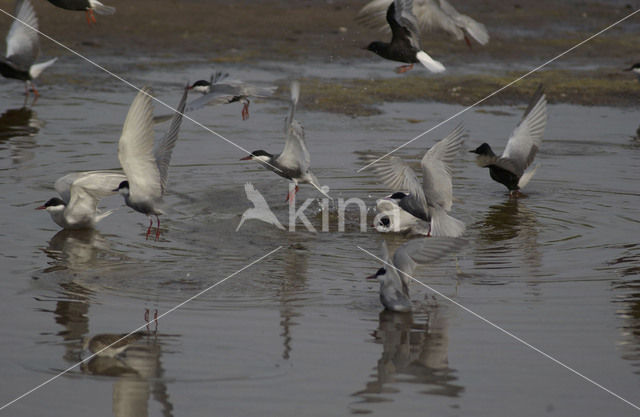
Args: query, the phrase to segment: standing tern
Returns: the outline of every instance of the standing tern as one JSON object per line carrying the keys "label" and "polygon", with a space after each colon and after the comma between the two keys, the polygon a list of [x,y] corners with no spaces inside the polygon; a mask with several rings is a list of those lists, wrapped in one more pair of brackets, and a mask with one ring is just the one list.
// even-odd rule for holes
{"label": "standing tern", "polygon": [[0,56],[0,73],[3,77],[16,79],[25,81],[25,94],[28,96],[30,90],[34,91],[34,103],[39,95],[35,86],[34,81],[40,74],[45,69],[54,63],[57,58],[38,64],[34,64],[39,53],[38,20],[34,10],[29,0],[17,0],[16,4],[15,19],[12,24],[6,38],[7,46],[6,57]]}
{"label": "standing tern", "polygon": [[633,72],[640,81],[640,63],[636,63],[625,69],[623,70],[626,71]]}
{"label": "standing tern", "polygon": [[116,193],[113,188],[118,186],[121,181],[126,180],[126,176],[121,172],[115,171],[88,171],[68,174],[58,179],[53,186],[61,198],[54,197],[50,199],[43,205],[36,209],[47,210],[56,224],[65,229],[93,229],[97,223],[111,214],[113,210],[101,212],[97,208],[98,202],[103,198]]}
{"label": "standing tern", "polygon": [[47,0],[52,4],[63,9],[77,11],[86,11],[87,22],[89,26],[93,23],[96,23],[94,12],[101,15],[111,15],[115,13],[116,9],[113,7],[104,5],[99,0]]}
{"label": "standing tern", "polygon": [[460,124],[446,137],[438,142],[427,151],[421,161],[423,177],[421,184],[412,169],[398,157],[394,156],[377,161],[373,169],[378,176],[390,189],[408,191],[403,197],[397,193],[399,207],[421,220],[431,223],[429,235],[457,237],[461,235],[465,229],[464,223],[446,214],[451,210],[453,201],[451,165],[463,142],[463,128]]}
{"label": "standing tern", "polygon": [[238,102],[242,103],[243,107],[241,112],[242,120],[247,120],[249,116],[250,97],[264,98],[272,96],[277,87],[273,86],[265,87],[260,87],[245,83],[239,80],[227,79],[228,75],[218,72],[211,76],[210,80],[199,80],[192,84],[189,88],[195,91],[203,93],[203,96],[189,103],[186,109],[186,112],[197,110],[207,105],[217,105]]}
{"label": "standing tern", "polygon": [[479,166],[489,168],[491,178],[507,187],[511,196],[518,196],[520,191],[531,179],[535,173],[537,166],[527,172],[524,172],[532,163],[541,144],[547,118],[546,103],[543,86],[540,84],[521,120],[511,135],[503,152],[502,156],[497,156],[488,144],[484,143],[470,152],[478,154],[476,161]]}
{"label": "standing tern", "polygon": [[[446,0],[415,0],[413,6],[412,10],[417,19],[418,25],[423,32],[427,32],[434,29],[442,30],[454,36],[456,40],[460,40],[464,39],[468,46],[472,46],[469,37],[474,39],[483,46],[489,42],[489,35],[485,26],[468,16],[461,14]],[[385,13],[393,0],[373,0],[363,7],[356,18],[363,25],[375,28],[383,29],[387,29],[384,20]]]}
{"label": "standing tern", "polygon": [[[163,196],[166,190],[168,177],[168,170],[172,152],[176,144],[188,93],[188,87],[185,87],[183,94],[169,129],[161,141],[154,146],[152,91],[150,87],[145,87],[137,95],[131,105],[124,124],[118,147],[118,157],[127,179],[119,184],[115,191],[119,191],[123,196],[126,204],[133,209],[150,217],[154,215],[157,220],[156,241],[160,234],[160,226],[159,215],[164,213],[161,208]],[[146,235],[147,240],[154,220],[150,218],[150,222]]]}
{"label": "standing tern", "polygon": [[413,4],[412,0],[394,0],[388,7],[386,15],[386,19],[391,29],[392,35],[391,43],[376,41],[369,44],[366,49],[373,52],[382,57],[389,60],[403,62],[408,64],[396,68],[396,73],[403,73],[412,69],[414,64],[419,62],[432,72],[437,73],[445,71],[445,67],[439,62],[430,57],[421,47],[416,18],[412,11]]}
{"label": "standing tern", "polygon": [[289,114],[285,121],[285,133],[286,139],[283,151],[279,155],[274,155],[263,150],[252,151],[251,155],[241,158],[241,160],[253,160],[258,162],[266,168],[271,170],[282,177],[290,180],[294,183],[295,187],[294,191],[287,194],[286,201],[293,202],[293,198],[299,189],[298,184],[310,184],[328,198],[331,198],[319,183],[317,177],[310,171],[310,154],[307,148],[305,139],[304,130],[300,122],[294,119],[295,111],[299,96],[300,87],[298,82],[293,82],[291,86],[291,100]]}
{"label": "standing tern", "polygon": [[366,279],[377,279],[380,283],[380,301],[387,310],[398,312],[410,312],[412,308],[409,293],[409,280],[418,264],[425,264],[440,259],[445,255],[453,250],[464,246],[466,240],[455,238],[441,238],[433,239],[419,238],[407,242],[398,248],[395,252],[391,261],[386,242],[382,243],[382,254],[383,266],[374,274]]}

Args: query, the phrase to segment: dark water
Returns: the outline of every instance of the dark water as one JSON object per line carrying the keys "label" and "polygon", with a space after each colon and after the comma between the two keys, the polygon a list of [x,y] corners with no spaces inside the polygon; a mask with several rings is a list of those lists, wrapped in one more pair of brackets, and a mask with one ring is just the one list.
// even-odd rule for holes
{"label": "dark water", "polygon": [[[42,98],[33,109],[21,109],[20,84],[1,84],[0,136],[2,272],[1,278],[0,401],[2,405],[87,356],[83,340],[100,334],[125,333],[142,325],[145,309],[162,313],[280,246],[280,250],[167,316],[123,356],[91,360],[3,411],[8,415],[346,415],[350,414],[397,415],[633,415],[635,409],[418,285],[412,285],[413,315],[381,313],[376,284],[363,279],[380,265],[356,246],[378,253],[382,236],[370,230],[360,233],[356,209],[346,211],[346,232],[337,232],[337,212],[331,211],[331,232],[285,232],[252,219],[234,232],[247,203],[243,186],[249,180],[261,192],[284,224],[288,215],[287,182],[251,163],[237,162],[245,154],[186,120],[173,156],[160,242],[144,239],[148,219],[123,207],[90,232],[61,232],[47,214],[33,209],[54,195],[53,181],[71,171],[118,168],[117,143],[133,91],[77,61],[62,61],[52,73],[82,72],[77,80],[41,87]],[[462,120],[470,136],[454,167],[454,215],[466,222],[469,246],[439,263],[416,270],[415,277],[632,402],[639,403],[640,341],[640,188],[640,146],[633,137],[639,122],[636,109],[550,105],[544,142],[536,161],[542,164],[522,199],[514,201],[475,164],[469,150],[486,140],[501,151],[525,107],[486,107],[468,112],[398,153],[415,164],[425,150]],[[368,172],[356,173],[366,152],[386,152],[463,108],[435,103],[397,103],[384,105],[382,116],[355,118],[300,109],[298,117],[305,126],[314,170],[336,198],[360,197],[371,206],[386,192]],[[281,150],[286,102],[254,101],[249,121],[240,121],[240,105],[206,108],[192,116],[247,149]],[[109,62],[138,85],[151,84],[160,98],[176,105],[182,81],[208,76],[209,64],[168,62],[139,69],[125,60]],[[340,67],[287,68],[271,62],[251,68],[226,66],[236,77],[255,82],[270,82],[320,71],[339,77]],[[318,229],[322,218],[313,204],[307,215]],[[103,200],[106,208],[123,206],[120,195]],[[298,199],[318,197],[314,190],[302,185]],[[392,247],[405,238],[388,236]]]}

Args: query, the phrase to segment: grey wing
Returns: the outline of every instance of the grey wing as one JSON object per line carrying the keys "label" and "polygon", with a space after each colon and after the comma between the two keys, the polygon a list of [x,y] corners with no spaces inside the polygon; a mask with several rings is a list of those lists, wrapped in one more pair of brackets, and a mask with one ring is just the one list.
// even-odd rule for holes
{"label": "grey wing", "polygon": [[405,28],[409,31],[408,37],[411,44],[414,48],[421,49],[419,35],[418,22],[416,17],[413,12],[413,0],[394,0],[395,10],[395,19],[398,24],[404,28]]}
{"label": "grey wing", "polygon": [[361,9],[356,17],[356,21],[362,25],[383,31],[391,31],[386,21],[386,13],[389,6],[394,0],[372,0]]}
{"label": "grey wing", "polygon": [[136,96],[131,105],[124,123],[123,129],[118,146],[118,158],[129,182],[131,194],[144,199],[159,199],[162,195],[162,189],[159,170],[153,151],[154,134],[153,129],[153,110],[151,100],[152,90],[148,87],[144,87]]}
{"label": "grey wing", "polygon": [[[489,35],[485,26],[468,16],[461,14],[446,0],[439,0],[440,8],[449,18],[449,19],[456,27],[458,31],[464,30],[480,44],[485,45],[489,40]],[[460,40],[462,36],[456,35],[456,36]]]}
{"label": "grey wing", "polygon": [[174,147],[178,138],[178,134],[182,121],[188,93],[188,87],[185,87],[183,94],[171,122],[169,129],[161,141],[157,145],[154,151],[154,153],[160,176],[160,182],[163,195],[166,189],[168,176],[168,172],[170,161]]}
{"label": "grey wing", "polygon": [[542,86],[540,84],[521,120],[511,135],[501,157],[498,161],[500,165],[505,164],[511,164],[515,169],[514,173],[520,176],[524,171],[533,161],[537,152],[541,145],[547,118],[546,105],[546,100]]}
{"label": "grey wing", "polygon": [[61,178],[59,181],[67,177],[75,176],[75,180],[72,183],[69,191],[71,196],[67,209],[71,216],[78,217],[91,216],[95,214],[98,202],[103,198],[117,193],[115,190],[121,182],[128,179],[123,172],[113,171],[89,171],[87,172],[75,173]]}
{"label": "grey wing", "polygon": [[458,125],[449,135],[437,143],[426,153],[421,162],[423,173],[423,189],[425,197],[429,205],[438,205],[447,211],[451,210],[452,202],[452,175],[450,166],[461,147],[464,141],[463,136],[464,130],[462,125]]}
{"label": "grey wing", "polygon": [[407,191],[412,195],[426,208],[426,200],[422,185],[418,180],[413,170],[397,156],[385,158],[380,160],[373,165],[373,170],[382,182],[393,191]]}
{"label": "grey wing", "polygon": [[[16,18],[13,22],[6,38],[7,46],[7,52],[6,56],[19,67],[24,70],[28,70],[35,60],[39,52],[38,32],[33,31],[38,29],[38,21],[34,10],[29,0],[18,0],[16,4],[16,10],[15,12]],[[25,25],[31,25],[32,29]]]}
{"label": "grey wing", "polygon": [[[403,258],[408,258],[413,262],[417,264],[426,264],[438,260],[457,249],[464,247],[467,243],[465,239],[444,237],[421,238],[412,240],[406,243],[396,251],[396,255],[400,257],[399,260],[403,266],[409,262]],[[394,266],[396,261],[394,254]]]}
{"label": "grey wing", "polygon": [[306,146],[304,130],[302,126],[298,121],[294,119],[296,109],[299,98],[300,89],[298,81],[291,84],[291,97],[289,113],[285,121],[285,145],[283,151],[278,157],[277,162],[288,168],[293,169],[298,168],[304,173],[310,166],[310,155]]}
{"label": "grey wing", "polygon": [[185,111],[187,113],[198,110],[205,106],[210,105],[218,105],[225,104],[229,103],[232,98],[233,97],[225,94],[221,94],[216,91],[212,91],[207,93],[192,101],[186,106]]}
{"label": "grey wing", "polygon": [[[464,33],[455,20],[442,8],[443,1],[437,2],[437,0],[415,0],[413,10],[421,30],[425,32],[430,31],[435,29],[439,29],[451,34],[458,40],[462,40],[464,37]],[[451,9],[457,13],[448,3],[446,3]]]}
{"label": "grey wing", "polygon": [[60,178],[55,182],[54,187],[56,191],[61,197],[64,202],[68,204],[71,198],[71,186],[75,180],[86,174],[86,172],[77,172],[68,174]]}

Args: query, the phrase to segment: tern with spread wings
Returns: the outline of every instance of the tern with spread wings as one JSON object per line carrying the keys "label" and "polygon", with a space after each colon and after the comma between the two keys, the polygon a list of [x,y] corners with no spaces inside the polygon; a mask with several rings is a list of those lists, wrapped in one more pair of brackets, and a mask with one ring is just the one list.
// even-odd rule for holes
{"label": "tern with spread wings", "polygon": [[89,229],[94,228],[96,224],[111,214],[113,210],[101,212],[97,209],[98,202],[103,198],[117,193],[112,189],[126,179],[124,173],[117,171],[88,171],[68,174],[58,179],[54,186],[61,198],[55,197],[51,198],[43,205],[36,208],[48,211],[54,222],[64,229]]}
{"label": "tern with spread wings", "polygon": [[[121,182],[116,190],[122,194],[127,205],[135,210],[148,216],[155,216],[157,221],[156,241],[159,237],[160,231],[159,215],[164,214],[162,207],[162,198],[166,190],[168,178],[168,171],[172,152],[176,144],[188,93],[188,87],[185,87],[183,94],[169,128],[163,139],[154,146],[152,92],[149,87],[145,87],[137,95],[131,105],[124,124],[118,147],[118,157],[127,179]],[[151,217],[146,236],[148,240],[153,221]]]}
{"label": "tern with spread wings", "polygon": [[258,162],[266,168],[285,178],[291,180],[295,186],[293,192],[287,194],[286,201],[292,201],[295,194],[299,190],[298,184],[310,184],[328,198],[331,198],[319,183],[317,177],[310,171],[310,154],[306,145],[304,130],[300,122],[294,119],[295,111],[299,96],[299,83],[293,82],[291,86],[291,100],[289,114],[285,121],[285,133],[286,139],[283,151],[277,156],[263,150],[257,150],[252,152],[249,156],[241,158],[241,160],[253,160]]}
{"label": "tern with spread wings", "polygon": [[421,161],[421,165],[423,177],[421,184],[414,172],[401,158],[395,156],[379,160],[373,166],[374,171],[382,181],[391,189],[395,191],[407,191],[404,197],[399,199],[398,204],[401,208],[419,219],[430,223],[430,231],[429,235],[457,237],[461,235],[465,229],[464,223],[446,214],[451,210],[453,199],[451,165],[463,142],[464,129],[460,124],[445,138],[435,144],[424,156]]}
{"label": "tern with spread wings", "polygon": [[529,105],[524,114],[522,119],[511,135],[501,156],[496,155],[488,144],[484,143],[470,152],[477,154],[476,162],[479,166],[489,168],[491,178],[507,187],[511,196],[518,196],[521,190],[531,179],[535,173],[537,166],[526,172],[525,171],[532,163],[541,145],[547,118],[546,105],[546,99],[542,85],[540,85],[531,100]]}
{"label": "tern with spread wings", "polygon": [[386,243],[383,240],[382,249],[383,266],[374,274],[366,279],[377,279],[380,283],[380,301],[387,310],[398,312],[409,312],[413,309],[409,294],[409,283],[417,264],[425,264],[440,259],[448,253],[465,245],[467,241],[457,238],[436,238],[432,239],[420,238],[406,242],[396,250],[391,261]]}
{"label": "tern with spread wings", "polygon": [[96,23],[94,12],[101,15],[111,15],[115,13],[116,9],[113,7],[104,5],[99,0],[47,0],[52,4],[60,8],[75,11],[86,11],[86,16],[87,22],[90,27],[92,23]]}
{"label": "tern with spread wings", "polygon": [[365,49],[369,50],[386,59],[401,62],[408,64],[396,68],[396,73],[403,73],[412,69],[415,63],[421,63],[432,72],[436,73],[445,71],[445,67],[439,62],[430,57],[422,48],[419,36],[417,20],[412,10],[413,6],[412,0],[394,0],[388,7],[386,15],[386,19],[392,32],[392,39],[389,43],[378,41],[371,42]]}
{"label": "tern with spread wings", "polygon": [[12,24],[6,39],[7,46],[6,57],[0,56],[0,73],[3,77],[25,81],[25,94],[28,96],[30,90],[34,91],[34,103],[39,94],[35,86],[34,81],[44,70],[55,62],[57,58],[38,64],[34,64],[39,53],[38,20],[34,10],[29,0],[18,0],[16,3],[15,19]]}

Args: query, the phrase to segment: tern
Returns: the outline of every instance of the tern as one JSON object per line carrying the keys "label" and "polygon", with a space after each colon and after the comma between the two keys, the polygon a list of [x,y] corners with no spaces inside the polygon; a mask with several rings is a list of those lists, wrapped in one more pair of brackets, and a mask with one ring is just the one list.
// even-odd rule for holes
{"label": "tern", "polygon": [[380,283],[380,301],[387,310],[398,312],[410,312],[412,308],[409,292],[409,282],[415,269],[418,264],[425,264],[439,259],[450,252],[465,245],[467,241],[457,238],[437,238],[432,239],[420,238],[408,241],[396,250],[391,261],[386,243],[382,242],[382,254],[383,266],[374,274],[366,279],[377,279]]}
{"label": "tern", "polygon": [[625,71],[629,71],[634,73],[638,79],[639,81],[640,79],[640,63],[636,63],[632,65],[624,70]]}
{"label": "tern", "polygon": [[501,156],[497,156],[488,144],[484,143],[470,152],[477,154],[476,162],[479,166],[489,168],[491,178],[507,187],[511,196],[518,196],[521,189],[531,180],[538,166],[526,172],[525,171],[532,163],[541,144],[547,118],[546,101],[542,85],[540,85],[531,100],[521,120],[511,135]]}
{"label": "tern", "polygon": [[219,72],[212,75],[209,81],[205,80],[198,80],[191,85],[189,89],[202,93],[203,96],[189,103],[186,109],[186,112],[197,110],[209,104],[214,105],[226,104],[235,102],[239,102],[243,104],[241,115],[243,120],[247,120],[249,116],[250,97],[254,97],[263,98],[272,96],[277,87],[273,86],[265,87],[260,87],[245,83],[238,80],[227,79],[228,75]]}
{"label": "tern", "polygon": [[[172,152],[176,144],[189,89],[185,87],[183,94],[169,128],[163,139],[154,146],[152,91],[149,87],[145,87],[137,95],[131,105],[124,124],[118,147],[118,157],[127,179],[121,182],[115,191],[119,191],[124,198],[126,204],[133,209],[150,217],[154,215],[157,221],[156,240],[160,237],[160,221],[158,216],[165,213],[161,208],[163,196],[166,190],[168,177],[168,170]],[[147,240],[154,220],[150,218],[150,223],[146,235]]]}
{"label": "tern", "polygon": [[57,58],[38,64],[34,64],[39,53],[38,20],[34,10],[29,0],[18,0],[16,4],[15,19],[11,26],[6,39],[7,45],[6,57],[0,56],[0,74],[4,77],[25,81],[25,94],[28,96],[30,90],[34,91],[34,104],[39,94],[33,82],[44,70],[55,62]]}
{"label": "tern", "polygon": [[378,214],[375,217],[373,226],[379,232],[385,233],[390,232],[407,232],[411,234],[418,234],[429,235],[430,226],[419,218],[404,209],[400,205],[401,203],[406,204],[410,202],[409,195],[403,192],[396,192],[388,196],[381,198],[376,201],[376,210]]}
{"label": "tern", "polygon": [[399,207],[417,218],[430,223],[430,231],[428,235],[458,237],[466,230],[464,223],[446,214],[451,210],[453,201],[451,165],[463,142],[464,129],[460,124],[446,137],[438,142],[427,151],[421,161],[423,177],[421,184],[412,169],[400,158],[395,156],[382,159],[376,162],[373,169],[378,176],[390,189],[408,191],[404,196],[397,194]]}
{"label": "tern", "polygon": [[97,0],[47,0],[53,5],[63,9],[77,11],[86,11],[87,22],[89,26],[93,23],[96,23],[94,12],[101,15],[111,15],[115,13],[116,9],[110,6],[106,6]]}
{"label": "tern", "polygon": [[51,198],[43,205],[36,208],[48,211],[54,222],[64,229],[92,229],[100,221],[110,215],[113,211],[100,212],[97,208],[98,202],[103,198],[116,193],[113,188],[127,178],[122,172],[114,171],[88,171],[68,174],[58,179],[53,187],[62,198],[55,197]]}
{"label": "tern", "polygon": [[366,49],[373,52],[382,57],[389,60],[403,62],[408,64],[396,68],[396,73],[403,73],[412,69],[415,63],[421,63],[432,72],[437,73],[442,72],[446,69],[441,63],[435,60],[422,50],[419,37],[417,22],[416,18],[412,11],[413,4],[412,0],[394,0],[388,7],[386,15],[386,19],[391,29],[392,35],[391,43],[376,41],[369,44]]}
{"label": "tern", "polygon": [[291,86],[291,98],[289,114],[285,121],[285,133],[286,139],[284,149],[280,154],[274,155],[263,150],[252,151],[251,155],[241,158],[241,160],[254,160],[282,177],[290,180],[295,184],[295,188],[293,192],[288,193],[286,200],[293,202],[293,198],[299,189],[298,184],[310,184],[328,198],[332,199],[320,185],[317,178],[310,170],[310,154],[307,148],[305,139],[304,130],[300,122],[294,119],[295,111],[299,96],[299,83],[293,82]]}
{"label": "tern", "polygon": [[[427,32],[436,29],[444,31],[454,36],[456,40],[460,40],[464,39],[467,45],[471,46],[470,37],[476,40],[479,44],[484,45],[488,43],[489,39],[489,35],[485,26],[468,16],[461,14],[446,0],[415,0],[412,9],[413,13],[416,17],[419,27],[423,32]],[[363,25],[375,28],[384,29],[388,28],[384,22],[385,13],[393,0],[373,0],[363,7],[356,18]]]}

